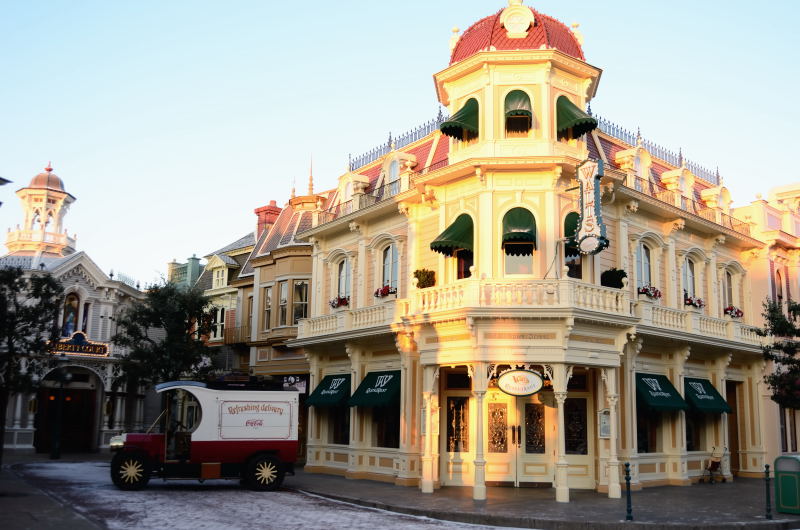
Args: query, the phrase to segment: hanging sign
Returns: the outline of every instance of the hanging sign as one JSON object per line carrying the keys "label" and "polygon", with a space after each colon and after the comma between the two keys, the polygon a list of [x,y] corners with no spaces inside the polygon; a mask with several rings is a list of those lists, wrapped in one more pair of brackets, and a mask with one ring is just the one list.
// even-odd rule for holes
{"label": "hanging sign", "polygon": [[540,374],[536,372],[528,370],[510,370],[503,373],[498,377],[497,384],[499,389],[505,393],[514,396],[526,396],[534,394],[540,391],[543,387],[544,381]]}
{"label": "hanging sign", "polygon": [[109,355],[109,348],[107,343],[93,342],[87,340],[86,335],[82,332],[74,332],[70,338],[50,343],[50,352],[54,354],[63,355],[78,355],[83,356],[106,357]]}
{"label": "hanging sign", "polygon": [[600,193],[600,180],[603,175],[603,161],[588,159],[577,167],[577,176],[580,186],[580,204],[581,212],[578,227],[574,238],[580,252],[584,254],[595,254],[606,248],[609,242],[606,236],[606,228],[602,220]]}

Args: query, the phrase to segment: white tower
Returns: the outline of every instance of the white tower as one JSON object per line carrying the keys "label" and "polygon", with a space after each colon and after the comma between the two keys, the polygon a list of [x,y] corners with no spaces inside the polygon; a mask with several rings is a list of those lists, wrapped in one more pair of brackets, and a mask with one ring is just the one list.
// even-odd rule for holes
{"label": "white tower", "polygon": [[69,237],[63,226],[63,219],[75,197],[65,191],[62,180],[52,172],[52,167],[48,164],[45,171],[35,176],[27,187],[20,189],[16,193],[22,203],[25,217],[22,227],[17,225],[16,230],[9,229],[6,245],[10,254],[19,255],[64,256],[75,252],[75,237]]}

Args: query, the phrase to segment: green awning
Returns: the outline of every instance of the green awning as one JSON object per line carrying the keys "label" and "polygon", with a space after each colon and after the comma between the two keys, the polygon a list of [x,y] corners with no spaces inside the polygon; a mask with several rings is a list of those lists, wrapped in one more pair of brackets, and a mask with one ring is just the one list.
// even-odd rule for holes
{"label": "green awning", "polygon": [[652,374],[636,373],[636,385],[638,397],[645,402],[646,406],[653,410],[658,411],[685,410],[689,407],[666,376],[658,374]]}
{"label": "green awning", "polygon": [[684,393],[688,402],[692,407],[701,412],[714,413],[730,413],[731,409],[724,399],[719,393],[709,380],[696,378],[684,378]]}
{"label": "green awning", "polygon": [[464,138],[464,130],[477,135],[479,131],[479,106],[476,99],[472,98],[466,102],[464,106],[449,119],[441,124],[440,129],[444,134],[460,140]]}
{"label": "green awning", "polygon": [[505,101],[505,116],[523,116],[532,117],[532,113],[530,100],[527,94],[520,90],[514,90],[507,95]]}
{"label": "green awning", "polygon": [[306,401],[306,405],[311,405],[319,407],[332,407],[345,405],[350,395],[351,381],[351,374],[336,374],[325,376],[322,380],[316,387]]}
{"label": "green awning", "polygon": [[579,255],[579,251],[578,246],[574,239],[578,228],[579,216],[578,212],[569,212],[565,218],[564,223],[564,237],[568,239],[565,245],[565,253],[566,257],[573,257]]}
{"label": "green awning", "polygon": [[376,407],[385,406],[395,404],[399,402],[400,392],[400,371],[392,371],[369,372],[358,387],[348,402],[349,406]]}
{"label": "green awning", "polygon": [[565,136],[570,129],[572,138],[577,138],[593,130],[597,127],[597,121],[575,105],[565,96],[561,95],[557,100],[557,131],[559,136]]}
{"label": "green awning", "polygon": [[[532,249],[536,249],[536,225],[535,220],[531,212],[524,208],[517,207],[508,211],[503,218],[503,231],[502,240],[507,255],[531,255]],[[516,243],[530,243],[533,245],[521,245]]]}
{"label": "green awning", "polygon": [[451,257],[455,251],[461,249],[473,251],[473,222],[471,217],[467,214],[460,214],[452,224],[430,243],[431,250]]}

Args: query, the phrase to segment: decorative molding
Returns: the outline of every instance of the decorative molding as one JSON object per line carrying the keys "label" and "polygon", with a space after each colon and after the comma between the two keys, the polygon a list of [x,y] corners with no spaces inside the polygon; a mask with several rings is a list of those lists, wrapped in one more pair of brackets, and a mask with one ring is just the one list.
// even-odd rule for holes
{"label": "decorative molding", "polygon": [[623,213],[624,216],[628,216],[637,213],[639,208],[639,201],[635,200],[636,199],[631,199],[625,203],[625,209]]}
{"label": "decorative molding", "polygon": [[348,225],[350,231],[352,232],[361,233],[361,228],[360,224],[355,221],[351,221]]}

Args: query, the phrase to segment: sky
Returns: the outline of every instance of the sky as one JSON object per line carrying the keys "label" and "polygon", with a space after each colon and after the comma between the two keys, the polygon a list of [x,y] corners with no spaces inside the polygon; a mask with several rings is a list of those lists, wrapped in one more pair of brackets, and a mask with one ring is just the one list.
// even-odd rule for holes
{"label": "sky", "polygon": [[[283,206],[294,183],[300,193],[306,190],[311,159],[316,191],[333,188],[346,167],[349,153],[355,157],[434,117],[439,109],[431,75],[448,67],[451,29],[466,27],[508,5],[506,0],[306,1],[238,0],[233,2],[138,0],[134,2],[0,0],[0,176],[13,182],[0,188],[0,228],[9,229],[24,221],[16,193],[50,162],[76,199],[63,225],[102,270],[121,272],[148,285],[165,275],[167,261],[208,254],[255,229],[254,209],[275,200]],[[682,150],[687,159],[720,171],[737,207],[774,187],[800,181],[788,147],[800,118],[797,101],[800,2],[771,0],[757,4],[734,1],[586,1],[524,0],[526,4],[567,24],[579,23],[587,62],[603,70],[592,111],[672,151]]]}

